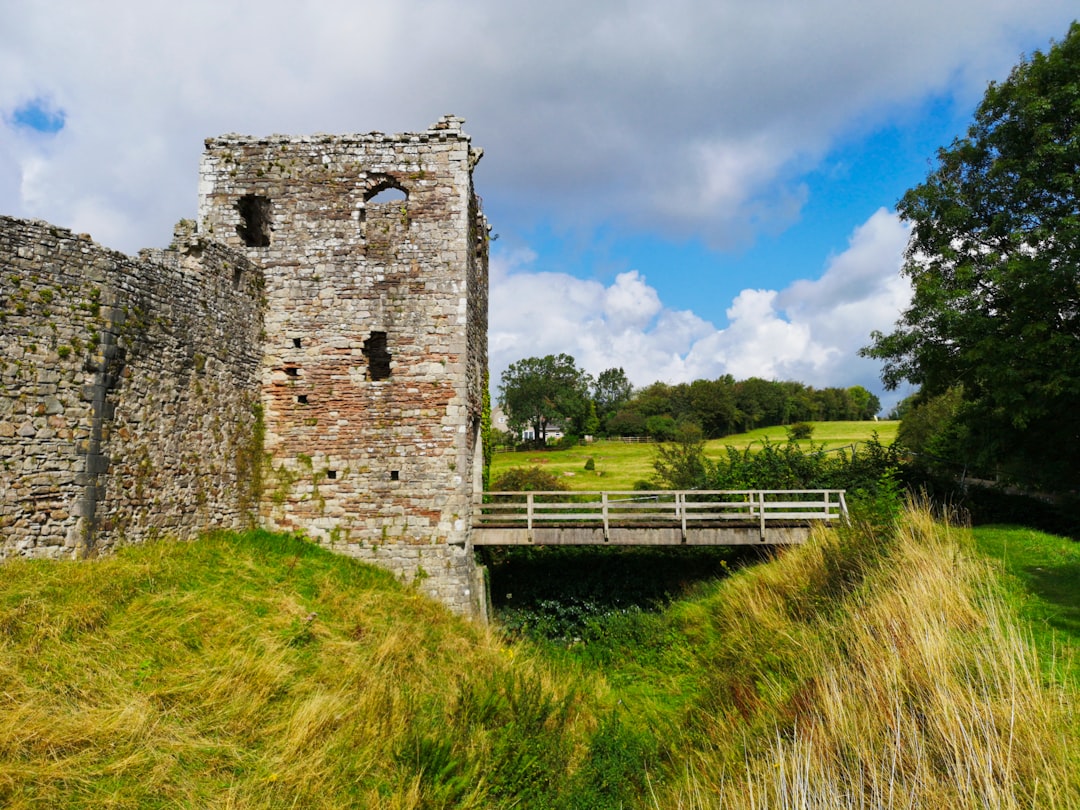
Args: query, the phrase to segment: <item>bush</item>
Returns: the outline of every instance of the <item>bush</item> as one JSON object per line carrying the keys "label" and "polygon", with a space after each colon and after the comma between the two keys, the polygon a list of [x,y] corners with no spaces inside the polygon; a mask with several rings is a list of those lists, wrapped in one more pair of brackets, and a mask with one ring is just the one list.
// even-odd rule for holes
{"label": "bush", "polygon": [[581,443],[581,439],[579,436],[572,434],[566,434],[558,439],[555,443],[555,448],[561,450],[569,449],[575,447]]}
{"label": "bush", "polygon": [[529,468],[511,468],[492,481],[491,491],[498,492],[541,491],[560,491],[567,490],[568,486],[556,475],[537,466]]}
{"label": "bush", "polygon": [[814,426],[807,422],[797,422],[788,426],[786,429],[787,434],[790,441],[806,440],[811,439],[814,431]]}
{"label": "bush", "polygon": [[677,427],[676,421],[671,416],[665,415],[649,416],[645,422],[645,432],[659,442],[670,441],[675,438]]}
{"label": "bush", "polygon": [[672,443],[658,445],[654,451],[653,464],[657,477],[663,484],[665,488],[676,489],[693,489],[702,488],[708,472],[708,462],[704,454],[705,442],[701,428],[694,423],[687,422],[680,425],[677,430]]}
{"label": "bush", "polygon": [[586,461],[584,465],[584,471],[595,471],[595,463],[594,458],[590,456]]}

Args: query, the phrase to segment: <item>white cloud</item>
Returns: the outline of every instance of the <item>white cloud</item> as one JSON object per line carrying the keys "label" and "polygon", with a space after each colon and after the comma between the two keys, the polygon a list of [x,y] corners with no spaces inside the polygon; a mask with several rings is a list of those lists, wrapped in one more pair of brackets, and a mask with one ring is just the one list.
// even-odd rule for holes
{"label": "white cloud", "polygon": [[609,287],[563,274],[532,271],[535,255],[527,252],[493,258],[490,336],[492,374],[495,381],[508,364],[524,357],[567,352],[592,374],[621,365],[637,386],[656,381],[681,382],[730,374],[740,379],[752,376],[799,381],[819,387],[860,385],[879,391],[878,364],[855,356],[874,329],[889,330],[910,298],[910,287],[898,273],[909,230],[894,214],[881,209],[853,232],[847,250],[831,259],[820,279],[796,281],[783,290],[744,289],[727,309],[728,325],[720,329],[690,312],[665,309],[656,290],[636,271],[620,274]]}
{"label": "white cloud", "polygon": [[[126,251],[169,242],[174,222],[195,212],[198,159],[204,137],[227,133],[395,132],[422,129],[447,112],[457,112],[486,154],[476,176],[488,213],[502,231],[519,236],[542,222],[585,232],[605,223],[662,237],[694,237],[719,250],[782,230],[798,218],[808,196],[803,177],[844,139],[896,122],[936,93],[973,107],[989,79],[1004,77],[1023,51],[1063,36],[1076,13],[1075,0],[914,0],[894,4],[849,0],[684,0],[652,1],[409,0],[322,0],[302,6],[282,0],[187,0],[182,7],[159,0],[5,0],[0,45],[0,213],[48,219]],[[528,271],[529,257],[506,257],[493,282],[492,351],[495,363],[548,351],[570,350],[592,370],[622,364],[637,382],[690,379],[726,371],[790,377],[820,384],[874,381],[872,365],[852,358],[871,328],[889,328],[906,294],[901,281],[886,278],[880,260],[900,234],[894,217],[881,213],[868,221],[821,277],[774,291],[746,291],[732,301],[728,324],[721,330],[694,313],[664,308],[661,293],[639,273],[624,273],[608,284]],[[34,138],[12,124],[13,112],[37,98],[65,117],[62,131]]]}
{"label": "white cloud", "polygon": [[[0,186],[0,211],[73,225],[77,211],[101,203],[114,216],[128,220],[95,237],[125,250],[168,241],[172,223],[195,208],[194,176],[203,137],[227,132],[396,131],[422,129],[445,112],[461,113],[488,156],[480,168],[480,187],[505,210],[582,225],[615,220],[668,233],[700,235],[714,246],[744,244],[762,229],[774,231],[797,216],[805,194],[798,177],[851,128],[885,122],[899,105],[916,103],[932,92],[955,92],[973,103],[990,77],[1003,77],[1023,49],[1063,35],[1075,12],[1073,0],[1047,0],[1033,5],[1007,0],[916,0],[894,5],[853,0],[773,0],[762,2],[671,0],[661,8],[652,0],[532,3],[525,0],[478,0],[465,8],[456,0],[386,3],[371,0],[327,0],[301,7],[279,0],[187,0],[181,14],[168,2],[8,0],[0,33],[0,120],[30,99],[44,99],[65,115],[65,128],[50,146],[23,145],[0,160],[0,178],[33,170],[35,183]],[[12,146],[9,122],[0,135],[0,149]]]}

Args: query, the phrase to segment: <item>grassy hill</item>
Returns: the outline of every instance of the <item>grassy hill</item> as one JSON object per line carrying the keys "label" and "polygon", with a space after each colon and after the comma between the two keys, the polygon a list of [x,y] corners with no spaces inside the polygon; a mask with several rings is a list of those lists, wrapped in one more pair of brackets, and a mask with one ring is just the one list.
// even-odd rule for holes
{"label": "grassy hill", "polygon": [[[492,462],[492,479],[509,468],[538,466],[563,477],[571,490],[633,490],[635,482],[648,479],[653,475],[653,445],[645,443],[627,443],[605,440],[564,450],[527,451],[496,454]],[[869,440],[876,434],[883,445],[895,441],[899,421],[867,421],[862,422],[815,422],[812,440],[799,443],[806,448],[812,443],[830,450],[847,450]],[[705,452],[708,457],[719,458],[729,446],[741,449],[766,442],[779,443],[787,441],[786,427],[778,426],[712,440],[706,443]],[[595,469],[587,472],[584,467],[588,458],[593,458]]]}
{"label": "grassy hill", "polygon": [[[981,807],[1080,806],[1077,699],[1080,683],[1057,662],[1074,644],[1068,591],[1031,588],[1075,573],[1080,556],[1068,541],[1041,537],[1052,551],[1038,564],[1047,580],[1019,580],[1028,562],[988,562],[968,531],[942,525],[916,509],[891,533],[862,527],[823,533],[807,544],[692,590],[659,612],[627,612],[575,644],[514,641],[455,618],[378,570],[329,554],[297,538],[265,534],[211,535],[193,543],[154,543],[89,563],[9,562],[0,567],[0,804],[6,807],[436,808]],[[1028,621],[1043,622],[1033,638]]]}
{"label": "grassy hill", "polygon": [[550,807],[577,789],[573,781],[593,737],[605,689],[590,677],[557,671],[523,646],[503,643],[493,633],[449,616],[442,607],[397,586],[389,574],[322,551],[296,538],[257,533],[244,536],[212,535],[190,544],[164,543],[125,549],[115,557],[87,563],[12,562],[0,567],[0,803],[5,807],[322,807],[485,807],[523,795],[543,796]]}

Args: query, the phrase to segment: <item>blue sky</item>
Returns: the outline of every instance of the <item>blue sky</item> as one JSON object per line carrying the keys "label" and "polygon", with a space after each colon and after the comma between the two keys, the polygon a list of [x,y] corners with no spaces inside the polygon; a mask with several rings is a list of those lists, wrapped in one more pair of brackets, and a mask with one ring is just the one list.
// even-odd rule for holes
{"label": "blue sky", "polygon": [[925,179],[937,149],[964,133],[971,119],[972,106],[949,96],[931,96],[914,109],[898,109],[893,119],[868,131],[856,131],[838,141],[820,163],[800,178],[806,187],[806,198],[797,220],[780,230],[759,232],[744,243],[722,250],[711,248],[701,237],[671,238],[648,232],[622,232],[611,225],[596,227],[581,235],[546,219],[509,236],[533,247],[541,264],[582,278],[610,279],[620,272],[637,269],[662,290],[665,304],[676,309],[691,309],[714,320],[717,326],[727,325],[726,309],[737,294],[749,284],[780,288],[795,278],[814,278],[824,270],[828,257],[844,251],[854,225],[865,221],[880,207],[892,208],[903,192]]}
{"label": "blue sky", "polygon": [[475,177],[497,239],[492,254],[490,349],[493,376],[520,357],[567,351],[590,373],[622,365],[636,384],[731,375],[797,380],[816,386],[864,384],[890,404],[898,396],[882,391],[876,365],[855,355],[874,329],[889,330],[910,296],[899,270],[907,233],[893,207],[905,190],[925,178],[936,149],[963,132],[988,81],[1003,79],[1022,55],[1062,37],[1077,13],[1071,0],[707,0],[596,0],[587,4],[569,0],[319,0],[302,8],[279,0],[160,2],[7,0],[0,43],[0,213],[45,219],[127,252],[168,243],[175,221],[195,215],[198,160],[204,138],[224,133],[420,132],[446,112],[458,114],[485,155]]}
{"label": "blue sky", "polygon": [[54,134],[63,129],[65,122],[65,116],[62,111],[52,108],[48,99],[36,97],[28,100],[14,109],[11,114],[11,121],[15,126],[41,134],[48,135]]}

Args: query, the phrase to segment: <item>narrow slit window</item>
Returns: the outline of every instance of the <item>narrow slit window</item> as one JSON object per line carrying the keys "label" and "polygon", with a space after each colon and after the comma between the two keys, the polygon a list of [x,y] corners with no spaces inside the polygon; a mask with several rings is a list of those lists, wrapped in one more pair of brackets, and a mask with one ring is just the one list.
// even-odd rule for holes
{"label": "narrow slit window", "polygon": [[300,394],[302,395],[297,395],[296,399],[296,403],[304,405],[308,404],[308,395],[304,394]]}
{"label": "narrow slit window", "polygon": [[294,348],[301,348],[302,344],[302,338],[292,338],[292,344]]}
{"label": "narrow slit window", "polygon": [[374,331],[364,343],[363,353],[368,363],[368,373],[369,379],[375,381],[389,378],[391,373],[391,355],[387,348],[387,333],[382,331]]}
{"label": "narrow slit window", "polygon": [[237,233],[246,247],[267,247],[270,243],[271,202],[269,198],[260,195],[248,194],[240,198],[237,203],[237,210],[241,218],[241,223],[236,226]]}
{"label": "narrow slit window", "polygon": [[399,470],[390,470],[390,481],[399,481]]}

